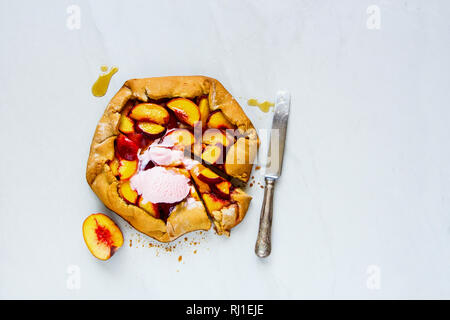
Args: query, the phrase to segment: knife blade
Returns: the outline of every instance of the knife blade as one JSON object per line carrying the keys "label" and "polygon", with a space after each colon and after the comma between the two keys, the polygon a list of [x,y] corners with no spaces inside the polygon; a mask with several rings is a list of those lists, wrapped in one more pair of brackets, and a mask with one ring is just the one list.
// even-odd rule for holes
{"label": "knife blade", "polygon": [[265,189],[260,219],[259,230],[255,247],[255,252],[257,256],[263,258],[269,256],[271,252],[271,229],[273,213],[273,198],[275,182],[281,175],[287,129],[290,107],[290,93],[286,91],[278,91],[276,101],[269,143],[267,163],[265,173]]}

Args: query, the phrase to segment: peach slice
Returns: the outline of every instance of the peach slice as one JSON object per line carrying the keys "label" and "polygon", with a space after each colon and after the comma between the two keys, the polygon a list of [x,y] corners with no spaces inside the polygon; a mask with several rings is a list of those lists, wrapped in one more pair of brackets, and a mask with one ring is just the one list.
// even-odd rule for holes
{"label": "peach slice", "polygon": [[224,207],[229,204],[229,202],[225,200],[219,198],[212,194],[208,193],[204,194],[203,195],[203,199],[205,203],[205,205],[210,213],[212,213],[214,211],[220,210]]}
{"label": "peach slice", "polygon": [[87,217],[84,222],[82,227],[84,240],[91,253],[97,258],[103,260],[107,260],[122,246],[124,241],[122,233],[118,226],[106,215],[99,213],[97,214],[93,214]]}
{"label": "peach slice", "polygon": [[121,134],[116,140],[116,150],[119,155],[122,159],[129,160],[129,161],[136,160],[138,151],[139,148],[137,144],[125,136]]}
{"label": "peach slice", "polygon": [[227,137],[227,135],[218,129],[209,129],[204,132],[204,133],[202,137],[202,142],[209,145],[214,145],[218,143],[221,144],[226,147],[230,145],[231,141],[232,140]]}
{"label": "peach slice", "polygon": [[164,132],[166,128],[165,127],[155,123],[143,121],[137,123],[137,126],[139,130],[150,137],[154,138],[162,135]]}
{"label": "peach slice", "polygon": [[204,169],[199,172],[198,177],[201,181],[202,181],[209,184],[215,184],[219,183],[223,181],[223,178],[218,175],[211,170],[207,168]]}
{"label": "peach slice", "polygon": [[149,139],[142,133],[134,133],[136,132],[128,134],[127,133],[127,137],[131,140],[140,148],[145,148],[148,144],[152,143],[148,141]]}
{"label": "peach slice", "polygon": [[139,207],[143,209],[151,215],[156,218],[159,218],[159,214],[158,205],[151,202],[142,202],[144,201],[142,197],[140,197],[138,203]]}
{"label": "peach slice", "polygon": [[192,168],[190,172],[193,180],[198,189],[198,190],[201,194],[206,193],[211,191],[210,185],[199,178],[199,166]]}
{"label": "peach slice", "polygon": [[119,174],[118,167],[119,169],[119,160],[116,158],[113,159],[113,160],[109,162],[109,164],[111,171],[114,176],[118,176]]}
{"label": "peach slice", "polygon": [[194,136],[189,130],[185,129],[173,129],[175,130],[169,132],[164,138],[163,143],[167,139],[169,140],[168,141],[172,142],[176,145],[185,146],[189,146],[193,144],[194,144],[195,140]]}
{"label": "peach slice", "polygon": [[209,117],[207,121],[207,125],[209,128],[222,129],[233,129],[234,127],[225,117],[223,113],[219,110],[216,110],[211,113],[210,113]]}
{"label": "peach slice", "polygon": [[218,145],[208,145],[203,151],[201,156],[202,160],[209,164],[222,163],[223,163],[223,160],[218,162],[222,155],[222,147]]}
{"label": "peach slice", "polygon": [[206,125],[208,118],[210,112],[208,98],[206,97],[201,98],[201,99],[199,103],[199,109],[201,117],[202,124],[203,128],[206,128]]}
{"label": "peach slice", "polygon": [[127,116],[123,115],[120,117],[119,124],[119,131],[126,134],[134,133],[134,121],[130,118]]}
{"label": "peach slice", "polygon": [[119,193],[121,196],[123,198],[128,202],[132,204],[136,204],[138,197],[138,193],[134,190],[132,189],[129,181],[123,181],[119,186]]}
{"label": "peach slice", "polygon": [[188,99],[182,98],[175,98],[167,103],[167,107],[172,110],[177,118],[182,122],[188,125],[193,127],[200,119],[200,112],[198,107],[195,103]]}
{"label": "peach slice", "polygon": [[190,186],[190,193],[191,197],[195,199],[197,201],[201,201],[199,196],[194,186],[192,186],[194,185]]}
{"label": "peach slice", "polygon": [[229,181],[223,181],[215,185],[215,190],[220,197],[225,199],[229,199],[230,198],[230,194],[231,184]]}
{"label": "peach slice", "polygon": [[169,114],[167,110],[163,107],[159,105],[150,103],[142,103],[135,106],[131,111],[129,115],[131,118],[140,121],[148,121],[153,122],[159,124],[167,124],[169,120]]}
{"label": "peach slice", "polygon": [[119,166],[118,171],[120,178],[120,180],[127,180],[133,176],[136,173],[138,165],[138,161],[136,160],[130,161],[122,159],[119,162]]}

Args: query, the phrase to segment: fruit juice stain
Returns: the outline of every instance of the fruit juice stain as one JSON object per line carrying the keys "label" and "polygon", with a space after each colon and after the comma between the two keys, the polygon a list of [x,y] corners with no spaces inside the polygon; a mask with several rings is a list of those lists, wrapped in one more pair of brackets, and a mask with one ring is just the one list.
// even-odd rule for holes
{"label": "fruit juice stain", "polygon": [[267,101],[261,102],[261,103],[256,99],[248,99],[247,104],[250,106],[254,106],[258,107],[261,111],[267,113],[270,109],[270,108],[274,106],[274,103]]}
{"label": "fruit juice stain", "polygon": [[108,68],[105,64],[99,68],[102,72],[99,76],[95,83],[93,85],[91,90],[93,95],[96,97],[100,97],[105,95],[109,86],[110,81],[113,75],[119,70],[117,67],[112,67],[108,72]]}

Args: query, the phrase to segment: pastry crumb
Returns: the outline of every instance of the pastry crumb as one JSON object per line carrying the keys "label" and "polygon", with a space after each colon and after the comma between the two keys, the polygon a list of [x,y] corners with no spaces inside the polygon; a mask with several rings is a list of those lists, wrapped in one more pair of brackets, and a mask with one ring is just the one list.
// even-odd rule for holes
{"label": "pastry crumb", "polygon": [[196,254],[197,252],[197,250],[194,250],[193,253]]}
{"label": "pastry crumb", "polygon": [[182,257],[181,254],[178,258],[178,261],[181,262],[182,261]]}

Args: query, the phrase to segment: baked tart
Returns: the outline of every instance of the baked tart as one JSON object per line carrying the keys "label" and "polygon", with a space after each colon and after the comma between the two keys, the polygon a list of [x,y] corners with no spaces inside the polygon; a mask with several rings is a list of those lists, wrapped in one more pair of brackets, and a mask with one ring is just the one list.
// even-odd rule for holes
{"label": "baked tart", "polygon": [[217,233],[229,235],[230,230],[244,219],[252,198],[241,189],[249,179],[259,142],[256,130],[238,103],[216,79],[200,76],[179,76],[128,80],[111,100],[97,126],[92,142],[85,176],[92,189],[107,207],[118,214],[138,230],[161,242],[169,242],[186,233],[196,230],[209,230],[213,221]]}

